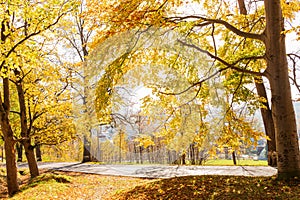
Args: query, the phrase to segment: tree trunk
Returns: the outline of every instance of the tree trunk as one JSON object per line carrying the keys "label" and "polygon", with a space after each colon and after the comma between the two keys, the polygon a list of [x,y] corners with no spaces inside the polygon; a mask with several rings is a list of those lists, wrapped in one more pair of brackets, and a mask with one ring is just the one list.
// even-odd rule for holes
{"label": "tree trunk", "polygon": [[286,56],[285,41],[285,36],[282,32],[284,29],[284,21],[282,15],[280,0],[264,0],[265,5],[266,21],[265,43],[266,47],[266,54],[267,68],[266,73],[270,83],[272,98],[272,110],[275,127],[276,144],[278,159],[278,179],[288,179],[296,176],[300,177],[300,157],[295,114],[292,102],[288,71],[288,65]]}
{"label": "tree trunk", "polygon": [[[265,107],[260,109],[264,125],[265,132],[268,137],[271,139],[267,141],[268,151],[268,165],[271,166],[276,166],[277,161],[273,159],[275,157],[271,156],[276,153],[276,147],[275,130],[274,123],[271,110],[268,101],[268,99],[264,83],[263,82],[262,77],[256,77],[255,80],[255,84],[257,92],[259,96],[265,98],[266,102],[263,103]],[[247,11],[244,0],[238,0],[240,14],[247,15]]]}
{"label": "tree trunk", "polygon": [[181,157],[182,163],[181,161],[182,165],[186,165],[186,153],[183,153]]}
{"label": "tree trunk", "polygon": [[83,154],[83,158],[82,162],[84,163],[85,162],[89,162],[91,161],[90,146],[88,141],[85,135],[84,134],[83,141],[83,147],[84,145],[83,149],[84,147]]}
{"label": "tree trunk", "polygon": [[194,143],[190,144],[190,153],[191,161],[191,165],[195,165],[195,156]]}
{"label": "tree trunk", "polygon": [[9,122],[10,102],[9,78],[3,78],[3,97],[4,101],[2,101],[2,97],[0,94],[0,112],[1,130],[3,134],[4,141],[4,145],[6,160],[7,183],[9,197],[10,196],[13,196],[15,193],[19,191],[19,185],[17,179],[17,169],[16,160],[15,141],[13,137],[14,135],[11,126]]}
{"label": "tree trunk", "polygon": [[[28,129],[27,119],[26,112],[26,107],[24,93],[22,82],[21,78],[16,84],[17,89],[18,93],[18,97],[20,110],[20,116],[21,130],[22,142],[27,160],[31,176],[31,178],[33,178],[39,175],[39,172],[37,162],[35,158],[34,149],[32,145],[31,144],[30,133],[30,129]],[[14,72],[17,77],[21,73],[17,70],[14,70]]]}
{"label": "tree trunk", "polygon": [[244,0],[238,0],[239,7],[240,13],[240,14],[247,15],[247,11]]}
{"label": "tree trunk", "polygon": [[36,157],[37,161],[42,161],[41,148],[40,149],[41,145],[40,144],[36,144],[36,149],[35,147],[36,151]]}
{"label": "tree trunk", "polygon": [[143,164],[143,147],[141,146],[139,146],[140,162],[140,164]]}
{"label": "tree trunk", "polygon": [[171,155],[172,157],[170,150],[168,150],[168,164],[172,164],[172,158]]}
{"label": "tree trunk", "polygon": [[269,105],[266,90],[261,77],[257,77],[255,80],[256,89],[259,96],[265,98],[266,101],[263,104],[264,106],[265,107],[260,109],[264,125],[265,132],[266,134],[270,139],[271,140],[267,140],[268,154],[268,164],[269,166],[273,166],[275,167],[277,162],[273,158],[272,154],[276,152],[276,147],[275,130],[274,123],[272,115],[272,112]]}
{"label": "tree trunk", "polygon": [[228,158],[229,160],[229,153],[228,155],[229,152],[228,147],[224,147],[224,152],[226,161]]}
{"label": "tree trunk", "polygon": [[8,187],[9,196],[11,196],[14,194],[19,191],[19,187],[17,179],[17,168],[16,163],[15,154],[14,142],[12,138],[6,138],[5,144],[6,162],[7,179],[7,183]]}
{"label": "tree trunk", "polygon": [[30,140],[23,140],[22,143],[24,147],[25,153],[27,160],[31,176],[31,178],[33,178],[39,176],[39,172],[37,163],[34,152],[34,147],[30,144]]}
{"label": "tree trunk", "polygon": [[5,144],[4,144],[6,159],[6,164],[7,180],[7,184],[9,196],[12,196],[19,191],[19,185],[17,179],[17,171],[15,146],[15,142],[13,139],[12,135],[13,133],[10,127],[4,127],[2,122],[1,126],[3,132],[9,132],[9,134],[10,136],[5,137]]}
{"label": "tree trunk", "polygon": [[18,162],[22,162],[23,158],[22,160],[23,152],[23,147],[21,143],[16,143],[16,146],[18,158],[17,160]]}
{"label": "tree trunk", "polygon": [[3,146],[0,147],[1,151],[1,156],[0,154],[1,158],[1,162],[3,162],[4,158],[4,154],[3,150],[4,152]]}
{"label": "tree trunk", "polygon": [[232,158],[234,166],[235,165],[237,165],[236,156],[235,151],[232,152]]}

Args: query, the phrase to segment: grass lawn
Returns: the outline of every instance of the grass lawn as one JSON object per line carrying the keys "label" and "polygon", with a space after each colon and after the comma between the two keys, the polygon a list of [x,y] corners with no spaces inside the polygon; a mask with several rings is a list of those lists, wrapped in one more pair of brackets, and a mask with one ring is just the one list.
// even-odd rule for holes
{"label": "grass lawn", "polygon": [[[137,199],[142,200],[169,199],[179,200],[202,199],[231,199],[283,199],[296,200],[300,199],[300,182],[297,178],[289,182],[278,181],[273,177],[254,177],[224,176],[195,176],[179,177],[167,179],[144,179],[125,177],[106,176],[71,172],[65,172],[45,171],[37,178],[30,180],[27,172],[19,177],[22,191],[10,199],[19,200],[23,199],[29,200],[33,199],[37,200],[58,199],[74,200],[97,199],[110,199],[115,200],[120,199],[133,200]],[[5,180],[4,169],[0,170],[0,199],[8,199],[5,186]]]}
{"label": "grass lawn", "polygon": [[[229,166],[234,165],[232,160],[222,159],[210,159],[205,161],[204,165],[211,166]],[[267,161],[263,160],[237,160],[237,165],[250,166],[266,166],[268,165]]]}

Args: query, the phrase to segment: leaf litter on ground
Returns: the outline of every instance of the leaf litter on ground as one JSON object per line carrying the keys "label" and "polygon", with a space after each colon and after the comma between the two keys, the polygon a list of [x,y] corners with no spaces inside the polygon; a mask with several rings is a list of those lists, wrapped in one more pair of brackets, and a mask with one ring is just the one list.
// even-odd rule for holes
{"label": "leaf litter on ground", "polygon": [[[28,200],[33,199],[74,199],[83,200],[88,199],[125,200],[145,200],[168,199],[180,200],[205,199],[212,199],[229,200],[236,199],[253,199],[257,200],[262,199],[283,199],[296,200],[300,199],[300,183],[299,179],[293,179],[290,181],[280,181],[273,177],[256,177],[234,176],[192,176],[178,177],[166,179],[148,179],[114,176],[107,176],[74,172],[48,171],[43,171],[40,176],[34,179],[29,179],[29,172],[19,176],[19,180],[21,185],[21,191],[11,199],[18,200],[24,199]],[[7,199],[7,192],[5,187],[0,187],[0,198]],[[0,178],[1,183],[6,183],[2,174]]]}

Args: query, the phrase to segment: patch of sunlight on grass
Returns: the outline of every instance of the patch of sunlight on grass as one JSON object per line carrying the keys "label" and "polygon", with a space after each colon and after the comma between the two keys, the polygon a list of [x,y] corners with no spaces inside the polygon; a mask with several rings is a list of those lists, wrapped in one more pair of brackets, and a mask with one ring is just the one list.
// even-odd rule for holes
{"label": "patch of sunlight on grass", "polygon": [[27,200],[46,199],[59,199],[67,194],[64,191],[70,187],[68,184],[60,183],[55,180],[51,179],[53,180],[43,181],[37,184],[33,187],[29,187],[22,191],[21,193],[17,194],[12,198],[10,199],[15,200]]}
{"label": "patch of sunlight on grass", "polygon": [[[210,159],[212,160],[207,160],[204,164],[204,165],[209,166],[233,166],[234,164],[232,160],[222,159]],[[237,165],[248,166],[267,166],[267,161],[263,160],[237,160]]]}

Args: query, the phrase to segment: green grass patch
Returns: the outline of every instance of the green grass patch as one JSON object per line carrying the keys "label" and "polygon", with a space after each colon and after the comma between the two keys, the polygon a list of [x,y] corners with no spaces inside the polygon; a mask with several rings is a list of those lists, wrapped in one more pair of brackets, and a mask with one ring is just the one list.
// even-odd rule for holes
{"label": "green grass patch", "polygon": [[[211,166],[233,166],[234,164],[232,160],[222,159],[213,159],[205,161],[204,165]],[[263,160],[237,160],[237,165],[246,166],[266,166],[268,165],[267,161]]]}

